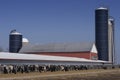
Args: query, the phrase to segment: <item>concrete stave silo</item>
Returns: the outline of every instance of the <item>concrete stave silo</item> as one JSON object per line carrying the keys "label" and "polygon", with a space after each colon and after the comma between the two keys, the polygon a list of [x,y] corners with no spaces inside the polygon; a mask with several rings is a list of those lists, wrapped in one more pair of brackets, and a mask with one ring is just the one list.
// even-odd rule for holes
{"label": "concrete stave silo", "polygon": [[111,16],[108,20],[108,32],[109,46],[109,61],[113,63],[116,61],[114,61],[115,55],[115,49],[114,36],[114,20]]}

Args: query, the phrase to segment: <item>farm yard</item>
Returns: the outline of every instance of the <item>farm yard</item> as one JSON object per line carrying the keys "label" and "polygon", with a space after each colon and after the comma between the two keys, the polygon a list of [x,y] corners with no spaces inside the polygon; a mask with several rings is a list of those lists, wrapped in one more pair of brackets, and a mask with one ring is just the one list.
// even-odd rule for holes
{"label": "farm yard", "polygon": [[101,65],[24,65],[26,64],[22,65],[14,65],[8,64],[10,65],[2,65],[4,64],[0,65],[0,80],[114,80],[112,79],[116,80],[120,80],[120,76],[119,78],[120,72],[120,65],[109,65],[105,64]]}
{"label": "farm yard", "polygon": [[12,74],[14,73],[10,74],[0,74],[0,80],[120,80],[120,75],[119,77],[120,73],[120,69],[94,69],[92,70],[87,70],[73,71],[69,71],[65,72],[65,71],[49,72],[45,72],[41,73],[37,72],[26,73],[20,74],[22,73]]}

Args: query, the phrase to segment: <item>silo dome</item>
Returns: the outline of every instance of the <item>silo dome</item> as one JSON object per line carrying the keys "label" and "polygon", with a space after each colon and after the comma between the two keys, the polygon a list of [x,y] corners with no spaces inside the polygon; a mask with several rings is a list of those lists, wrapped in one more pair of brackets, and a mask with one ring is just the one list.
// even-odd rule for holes
{"label": "silo dome", "polygon": [[22,42],[23,46],[28,44],[29,42],[30,41],[26,38],[22,38]]}
{"label": "silo dome", "polygon": [[112,25],[111,21],[112,20],[108,19],[108,25]]}
{"label": "silo dome", "polygon": [[100,7],[96,9],[100,10],[109,10],[107,8],[103,7]]}
{"label": "silo dome", "polygon": [[10,34],[11,35],[22,35],[22,34],[18,32],[17,32],[15,29],[11,31]]}

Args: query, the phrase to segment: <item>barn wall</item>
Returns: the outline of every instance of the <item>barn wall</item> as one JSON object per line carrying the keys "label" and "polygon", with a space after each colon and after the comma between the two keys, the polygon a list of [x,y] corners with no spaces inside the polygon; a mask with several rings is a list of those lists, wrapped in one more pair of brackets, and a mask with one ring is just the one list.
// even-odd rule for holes
{"label": "barn wall", "polygon": [[60,56],[73,57],[83,58],[90,59],[97,59],[97,54],[96,53],[84,52],[31,52],[33,53],[29,52],[27,53],[32,54],[40,54],[47,55],[56,56]]}

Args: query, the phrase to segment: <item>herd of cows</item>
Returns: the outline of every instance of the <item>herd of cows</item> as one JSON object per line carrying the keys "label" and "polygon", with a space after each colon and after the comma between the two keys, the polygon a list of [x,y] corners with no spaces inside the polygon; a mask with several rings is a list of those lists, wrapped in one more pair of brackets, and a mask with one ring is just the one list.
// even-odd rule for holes
{"label": "herd of cows", "polygon": [[77,70],[81,70],[96,69],[108,69],[108,68],[112,69],[116,68],[120,68],[120,65],[103,65],[105,64],[101,65],[2,65],[1,63],[0,68],[0,73],[2,74],[6,74],[15,73],[13,74],[22,73],[39,72],[46,72],[50,71],[48,72],[62,71],[68,71]]}

